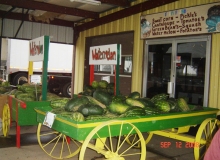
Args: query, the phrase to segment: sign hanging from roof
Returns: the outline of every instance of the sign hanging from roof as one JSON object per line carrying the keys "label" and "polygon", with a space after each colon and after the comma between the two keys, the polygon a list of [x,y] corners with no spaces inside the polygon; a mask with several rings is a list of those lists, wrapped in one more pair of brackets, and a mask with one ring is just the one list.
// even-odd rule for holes
{"label": "sign hanging from roof", "polygon": [[118,55],[119,53],[119,66],[121,63],[121,45],[119,44],[109,44],[111,45],[106,45],[96,46],[90,47],[89,60],[89,64],[92,65],[99,65],[103,64],[116,65],[117,63]]}
{"label": "sign hanging from roof", "polygon": [[169,11],[155,14],[141,16],[141,39],[155,38],[162,37],[176,36],[185,35],[201,34],[215,32],[220,32],[220,3],[211,3],[213,4],[209,4],[192,7]]}

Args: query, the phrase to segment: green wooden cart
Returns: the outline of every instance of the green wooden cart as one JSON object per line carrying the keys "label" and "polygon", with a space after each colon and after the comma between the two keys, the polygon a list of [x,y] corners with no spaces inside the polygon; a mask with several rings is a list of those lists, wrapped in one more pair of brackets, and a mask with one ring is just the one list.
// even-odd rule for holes
{"label": "green wooden cart", "polygon": [[[38,125],[37,136],[40,147],[50,156],[57,159],[69,158],[79,154],[79,160],[85,160],[87,155],[91,155],[91,151],[103,156],[107,159],[112,160],[137,159],[144,160],[146,159],[146,145],[154,134],[165,136],[194,144],[194,155],[196,160],[201,159],[204,155],[206,149],[209,145],[213,136],[218,128],[218,121],[216,115],[219,109],[204,107],[204,110],[184,113],[171,113],[159,115],[155,115],[140,117],[124,118],[120,118],[112,120],[89,121],[79,122],[57,115],[51,128],[42,125],[47,114],[47,113],[51,111],[50,106],[45,107],[36,107]],[[190,136],[186,134],[191,126],[195,126],[200,125],[198,130],[196,136]]]}
{"label": "green wooden cart", "polygon": [[11,123],[13,120],[16,124],[16,145],[19,149],[20,147],[20,127],[23,126],[27,126],[38,125],[38,122],[36,121],[37,117],[37,114],[34,109],[35,107],[40,106],[42,107],[50,105],[50,102],[48,101],[35,101],[25,102],[13,97],[14,96],[8,95],[8,99],[6,104],[5,104],[3,108],[2,123],[2,128],[3,134],[6,138],[8,136],[10,129]]}

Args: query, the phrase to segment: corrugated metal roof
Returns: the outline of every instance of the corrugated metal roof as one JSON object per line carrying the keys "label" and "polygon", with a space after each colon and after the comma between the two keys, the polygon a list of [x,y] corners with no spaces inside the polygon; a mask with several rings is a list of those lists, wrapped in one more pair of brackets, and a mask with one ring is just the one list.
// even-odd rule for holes
{"label": "corrugated metal roof", "polygon": [[[83,3],[86,0],[81,0],[81,2],[77,2],[70,0],[18,0],[20,1],[14,0],[0,0],[0,11],[1,17],[5,18],[10,17],[13,19],[16,19],[16,14],[18,18],[19,17],[18,15],[28,16],[29,20],[35,21],[39,21],[47,23],[55,23],[54,20],[61,23],[61,24],[65,25],[70,25],[74,26],[74,23],[82,20],[86,18],[96,19],[99,18],[99,14],[111,9],[118,7],[130,7],[133,0],[100,0],[101,4],[102,5],[94,5]],[[65,23],[66,20],[66,24]]]}
{"label": "corrugated metal roof", "polygon": [[[2,19],[1,23],[3,28],[0,29],[1,36],[5,37],[25,39],[32,39],[44,35],[48,35],[51,37],[51,41],[65,43],[73,43],[74,31],[74,27],[77,25],[85,24],[86,21],[96,20],[100,18],[100,14],[112,9],[116,8],[125,9],[131,7],[131,3],[136,0],[100,0],[101,5],[94,5],[77,2],[72,2],[72,0],[15,0],[0,0],[0,16]],[[156,1],[162,1],[158,0]]]}

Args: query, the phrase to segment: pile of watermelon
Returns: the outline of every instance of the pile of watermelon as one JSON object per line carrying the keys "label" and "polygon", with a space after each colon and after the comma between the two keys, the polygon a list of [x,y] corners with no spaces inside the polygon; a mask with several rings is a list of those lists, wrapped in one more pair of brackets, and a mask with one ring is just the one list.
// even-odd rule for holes
{"label": "pile of watermelon", "polygon": [[94,80],[91,85],[85,85],[83,91],[84,92],[79,93],[79,95],[92,96],[95,91],[97,90],[101,90],[106,92],[111,95],[114,95],[114,83],[108,83],[107,81],[103,80],[98,81]]}
{"label": "pile of watermelon", "polygon": [[[29,101],[41,101],[42,99],[42,86],[38,85],[31,84],[27,83],[26,83],[22,85],[17,85],[16,87],[18,88],[9,91],[3,94],[11,95],[18,99],[26,102]],[[62,98],[57,95],[49,92],[47,92],[47,101],[50,101],[55,99],[59,99]]]}
{"label": "pile of watermelon", "polygon": [[11,90],[10,83],[9,82],[4,80],[0,80],[0,94],[6,94]]}
{"label": "pile of watermelon", "polygon": [[180,98],[176,99],[172,98],[169,98],[168,94],[164,93],[158,94],[151,98],[141,97],[140,93],[136,91],[129,94],[125,96],[123,95],[117,95],[117,96],[113,94],[108,92],[107,87],[108,89],[108,83],[102,81],[102,83],[94,82],[92,86],[87,87],[84,91],[78,94],[78,97],[74,97],[70,99],[54,100],[51,101],[52,112],[63,117],[67,117],[71,119],[79,122],[83,121],[106,120],[118,118],[131,117],[137,117],[153,115],[164,114],[174,112],[188,112],[196,110],[203,109],[203,107],[194,106],[192,109],[188,104],[186,98]]}
{"label": "pile of watermelon", "polygon": [[[72,98],[59,97],[58,95],[47,92],[47,101],[50,101],[50,105],[52,109],[51,112],[61,116],[69,118],[78,122],[84,121],[105,120],[128,117],[137,117],[170,113],[173,112],[189,112],[193,110],[203,109],[203,107],[194,106],[192,109],[187,103],[187,100],[184,98],[173,99],[175,98],[169,98],[168,94],[164,93],[158,94],[151,98],[141,97],[140,93],[136,91],[133,92],[128,95],[114,95],[114,84],[103,80],[99,81],[95,81],[90,85],[85,85],[83,92],[78,93],[77,95]],[[28,84],[23,84],[22,86],[18,86],[18,89],[12,90],[10,94],[23,101],[41,101],[42,97],[41,94],[42,90],[41,86],[34,85]]]}

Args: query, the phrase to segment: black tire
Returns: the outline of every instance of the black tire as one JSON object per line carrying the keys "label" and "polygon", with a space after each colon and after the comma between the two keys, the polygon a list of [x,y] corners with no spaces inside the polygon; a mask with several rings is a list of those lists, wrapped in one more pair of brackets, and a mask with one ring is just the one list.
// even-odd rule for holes
{"label": "black tire", "polygon": [[61,92],[60,89],[54,88],[50,88],[49,90],[51,93],[58,94]]}
{"label": "black tire", "polygon": [[28,75],[25,73],[19,73],[15,75],[12,81],[13,85],[21,85],[25,83],[28,83]]}
{"label": "black tire", "polygon": [[69,82],[65,84],[62,88],[62,95],[66,97],[71,97],[71,82]]}

